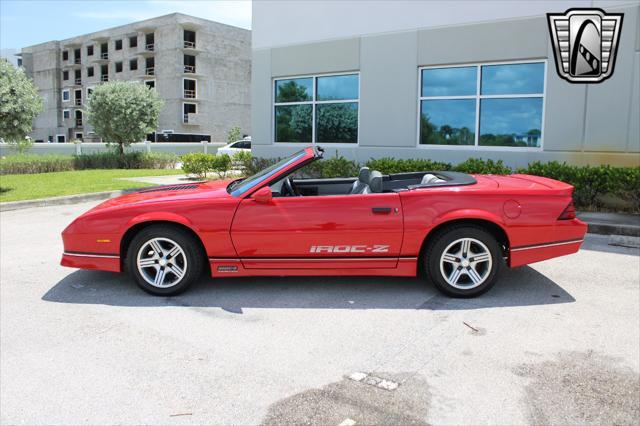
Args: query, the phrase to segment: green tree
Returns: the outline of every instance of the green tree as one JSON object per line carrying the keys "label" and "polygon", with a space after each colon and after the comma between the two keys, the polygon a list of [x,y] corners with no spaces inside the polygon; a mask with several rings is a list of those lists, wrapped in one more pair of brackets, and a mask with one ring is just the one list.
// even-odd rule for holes
{"label": "green tree", "polygon": [[228,132],[227,137],[227,141],[229,144],[239,140],[241,139],[241,131],[240,127],[236,126],[231,128]]}
{"label": "green tree", "polygon": [[89,122],[94,128],[95,133],[101,137],[108,145],[115,144],[119,153],[124,155],[124,148],[132,143],[142,141],[147,135],[157,129],[159,115],[164,103],[158,96],[156,91],[139,82],[116,81],[103,84],[95,88],[89,101],[87,113],[89,118]]}
{"label": "green tree", "polygon": [[16,68],[7,61],[0,59],[0,138],[8,142],[18,140],[24,140],[25,136],[31,132],[34,118],[43,110],[43,101],[32,81],[28,78],[23,69]]}

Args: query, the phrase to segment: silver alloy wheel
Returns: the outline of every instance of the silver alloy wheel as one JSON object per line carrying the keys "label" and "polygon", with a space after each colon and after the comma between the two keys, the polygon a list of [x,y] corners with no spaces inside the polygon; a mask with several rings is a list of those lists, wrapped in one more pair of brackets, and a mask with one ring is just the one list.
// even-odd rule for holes
{"label": "silver alloy wheel", "polygon": [[155,287],[162,288],[167,288],[175,285],[180,282],[187,272],[187,258],[182,248],[173,240],[166,238],[153,238],[142,245],[137,255],[137,267],[140,274],[146,282]]}
{"label": "silver alloy wheel", "polygon": [[475,288],[479,286],[485,282],[491,271],[492,267],[492,258],[491,253],[486,245],[477,239],[469,238],[461,238],[449,244],[443,252],[440,259],[440,269],[443,277],[448,284],[458,289],[467,290]]}

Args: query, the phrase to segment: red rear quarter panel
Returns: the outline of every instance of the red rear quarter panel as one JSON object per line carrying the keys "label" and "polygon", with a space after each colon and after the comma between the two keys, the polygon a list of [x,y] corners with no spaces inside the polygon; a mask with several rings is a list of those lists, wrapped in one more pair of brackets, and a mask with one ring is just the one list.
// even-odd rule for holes
{"label": "red rear quarter panel", "polygon": [[405,233],[402,250],[402,256],[411,256],[419,253],[426,236],[437,226],[457,219],[477,219],[491,222],[501,227],[507,236],[510,250],[508,261],[509,266],[517,266],[575,252],[579,249],[580,243],[560,245],[542,248],[527,248],[533,246],[583,239],[587,226],[579,220],[557,220],[571,200],[572,187],[567,184],[549,179],[523,175],[501,176],[476,176],[478,183],[474,185],[455,187],[429,188],[400,192],[404,213]]}

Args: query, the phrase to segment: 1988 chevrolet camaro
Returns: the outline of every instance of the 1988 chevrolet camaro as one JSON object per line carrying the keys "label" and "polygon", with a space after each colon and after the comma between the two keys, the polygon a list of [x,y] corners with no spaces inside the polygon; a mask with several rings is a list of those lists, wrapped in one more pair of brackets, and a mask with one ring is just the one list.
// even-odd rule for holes
{"label": "1988 chevrolet camaro", "polygon": [[514,267],[576,252],[582,242],[588,226],[575,217],[571,185],[542,177],[517,174],[508,176],[467,174],[451,172],[417,172],[386,175],[363,167],[355,178],[296,179],[303,167],[322,158],[322,148],[308,147],[248,178],[224,181],[153,187],[106,201],[75,219],[62,233],[64,248],[61,264],[68,267],[130,273],[141,288],[155,295],[174,295],[184,290],[205,271],[213,277],[334,275],[343,276],[423,276],[446,294],[456,297],[473,297],[493,287],[502,266]]}

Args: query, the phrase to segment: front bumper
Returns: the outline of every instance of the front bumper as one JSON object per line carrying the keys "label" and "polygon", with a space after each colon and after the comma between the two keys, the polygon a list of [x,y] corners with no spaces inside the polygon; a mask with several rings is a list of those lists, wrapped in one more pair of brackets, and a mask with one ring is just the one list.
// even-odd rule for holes
{"label": "front bumper", "polygon": [[83,269],[100,270],[114,272],[122,272],[120,256],[116,255],[108,255],[92,253],[64,252],[60,263],[62,266]]}

